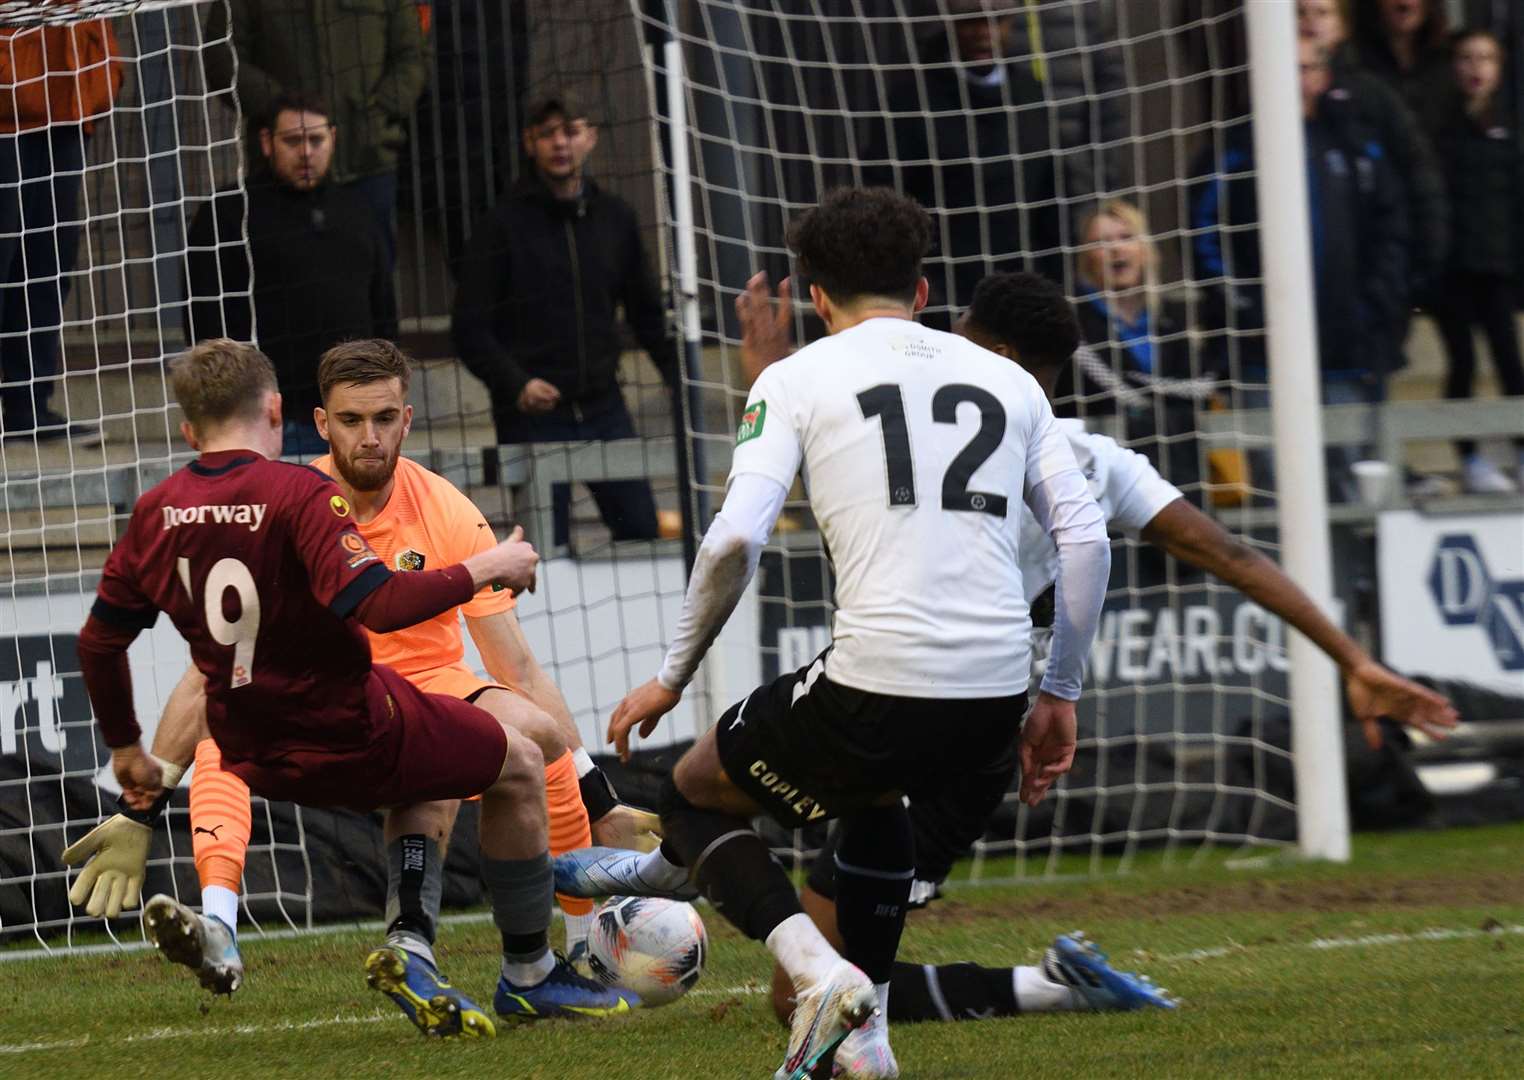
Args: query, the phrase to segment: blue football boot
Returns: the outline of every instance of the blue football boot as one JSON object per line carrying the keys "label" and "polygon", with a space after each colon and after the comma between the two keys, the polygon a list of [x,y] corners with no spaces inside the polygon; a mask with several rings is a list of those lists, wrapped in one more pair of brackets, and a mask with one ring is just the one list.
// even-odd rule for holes
{"label": "blue football boot", "polygon": [[442,1037],[495,1037],[495,1025],[489,1016],[469,998],[456,988],[426,959],[398,946],[386,945],[373,951],[365,961],[366,981],[368,986],[389,996],[424,1035]]}
{"label": "blue football boot", "polygon": [[150,899],[144,908],[143,925],[149,939],[166,959],[187,967],[196,972],[201,985],[214,994],[230,995],[241,986],[244,971],[233,930],[215,916],[201,915],[168,895],[160,894]]}
{"label": "blue football boot", "polygon": [[628,1013],[642,1004],[638,996],[629,990],[608,986],[578,974],[565,957],[558,954],[554,968],[542,981],[532,986],[519,987],[501,975],[494,998],[494,1007],[499,1016],[515,1023],[560,1017],[571,1018],[605,1017]]}
{"label": "blue football boot", "polygon": [[1094,1011],[1129,1011],[1149,1007],[1175,1009],[1179,1003],[1168,991],[1154,984],[1150,977],[1116,970],[1109,965],[1106,955],[1081,932],[1057,937],[1047,952],[1043,964],[1043,972],[1050,980],[1071,987]]}
{"label": "blue football boot", "polygon": [[661,897],[687,901],[698,897],[698,890],[688,882],[686,871],[681,868],[669,868],[670,880],[654,881],[641,869],[648,856],[638,851],[593,846],[564,853],[553,858],[555,891],[562,895],[593,899],[615,896]]}

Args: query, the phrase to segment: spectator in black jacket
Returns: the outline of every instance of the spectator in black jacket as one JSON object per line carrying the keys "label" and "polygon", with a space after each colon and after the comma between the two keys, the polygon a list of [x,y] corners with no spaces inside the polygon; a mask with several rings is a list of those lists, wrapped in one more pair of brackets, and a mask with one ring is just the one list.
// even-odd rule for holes
{"label": "spectator in black jacket", "polygon": [[1133,203],[1111,199],[1080,224],[1081,250],[1077,278],[1082,291],[1075,305],[1085,345],[1060,376],[1055,393],[1056,412],[1062,416],[1118,415],[1121,442],[1144,455],[1172,483],[1191,494],[1201,479],[1199,445],[1196,436],[1196,408],[1211,394],[1212,382],[1193,371],[1185,305],[1159,296],[1154,278],[1157,259],[1144,215]]}
{"label": "spectator in black jacket", "polygon": [[[1503,53],[1499,40],[1487,31],[1472,31],[1457,37],[1454,50],[1454,74],[1460,93],[1453,93],[1443,113],[1437,113],[1435,136],[1454,210],[1455,239],[1447,273],[1434,308],[1449,356],[1447,398],[1470,398],[1476,363],[1473,331],[1478,325],[1485,333],[1504,394],[1512,396],[1524,395],[1524,367],[1513,309],[1524,283],[1524,137],[1503,103],[1502,84]],[[1463,459],[1465,487],[1476,493],[1509,493],[1518,489],[1514,482],[1477,451],[1475,442],[1463,441],[1457,445]],[[1524,474],[1524,443],[1520,446],[1520,468]]]}
{"label": "spectator in black jacket", "polygon": [[[397,336],[397,316],[386,246],[368,202],[352,188],[328,182],[338,133],[326,104],[309,95],[286,94],[276,97],[271,115],[257,134],[264,164],[249,180],[246,188],[220,192],[197,212],[188,235],[188,298],[186,333],[190,342],[218,336],[252,341],[257,326],[259,345],[276,367],[285,417],[285,455],[315,456],[328,450],[314,424],[313,409],[321,404],[317,383],[317,364],[326,349],[346,339]],[[248,244],[242,238],[247,209]],[[253,268],[253,291],[250,297],[250,264]]]}
{"label": "spectator in black jacket", "polygon": [[955,314],[968,306],[977,283],[991,272],[1032,269],[1061,280],[1062,208],[1056,200],[1055,172],[1062,166],[1050,150],[1050,107],[1029,63],[1011,59],[1011,41],[1016,15],[1009,4],[994,4],[987,0],[948,0],[949,20],[917,44],[916,68],[892,80],[888,89],[889,124],[869,134],[865,180],[910,193],[931,213],[935,224],[934,250],[925,267],[931,291],[923,322],[947,330]]}
{"label": "spectator in black jacket", "polygon": [[1365,66],[1399,92],[1411,111],[1422,120],[1428,121],[1429,110],[1446,96],[1451,87],[1447,23],[1443,0],[1360,0],[1356,23],[1358,51]]}
{"label": "spectator in black jacket", "polygon": [[[529,173],[474,231],[460,275],[454,314],[454,336],[461,359],[489,387],[498,441],[502,444],[634,438],[636,433],[617,378],[622,347],[618,309],[669,385],[676,377],[676,351],[668,330],[661,295],[642,244],[634,208],[584,177],[584,164],[597,143],[597,129],[574,103],[552,98],[530,107],[523,142],[533,165]],[[643,481],[607,481],[588,484],[614,539],[652,539],[659,534],[650,485]],[[567,485],[557,485],[554,497],[555,544],[564,545],[569,539],[570,493]]]}
{"label": "spectator in black jacket", "polygon": [[[1315,292],[1324,404],[1374,404],[1384,400],[1386,378],[1397,362],[1408,299],[1408,215],[1388,157],[1341,100],[1328,95],[1332,74],[1327,53],[1305,38],[1299,48],[1301,90],[1304,109]],[[1195,230],[1195,271],[1212,297],[1203,310],[1217,334],[1212,365],[1235,381],[1263,385],[1267,374],[1262,340],[1264,316],[1251,128],[1247,118],[1227,130],[1220,162],[1193,170],[1198,179],[1191,192],[1192,225]],[[1358,496],[1348,465],[1368,455],[1368,448],[1341,448],[1329,452],[1329,479],[1334,499],[1345,502]],[[1261,407],[1269,402],[1263,390],[1239,391],[1240,407]],[[1269,461],[1255,461],[1256,485],[1269,485]]]}
{"label": "spectator in black jacket", "polygon": [[1415,302],[1426,303],[1445,269],[1450,242],[1449,205],[1443,177],[1426,128],[1393,87],[1364,68],[1359,52],[1349,40],[1348,0],[1298,0],[1299,35],[1320,45],[1331,54],[1332,81],[1327,97],[1353,116],[1355,124],[1365,130],[1389,159],[1409,210],[1409,289]]}

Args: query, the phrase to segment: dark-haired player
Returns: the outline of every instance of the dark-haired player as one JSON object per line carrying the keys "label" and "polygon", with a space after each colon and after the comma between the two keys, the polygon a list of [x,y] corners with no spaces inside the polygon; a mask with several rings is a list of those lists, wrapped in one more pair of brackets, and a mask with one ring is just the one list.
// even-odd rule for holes
{"label": "dark-haired player", "polygon": [[[837,583],[833,645],[810,665],[760,688],[725,712],[678,764],[663,796],[663,848],[647,857],[616,853],[557,861],[562,891],[643,882],[676,889],[691,880],[727,918],[768,948],[791,978],[795,1002],[789,1051],[778,1077],[801,1076],[884,1003],[914,873],[911,830],[901,796],[935,798],[992,761],[1023,759],[1023,797],[1035,804],[1073,759],[1075,705],[1110,566],[1102,519],[1039,386],[1025,371],[962,337],[925,328],[912,320],[927,296],[920,265],[930,242],[928,217],[913,201],[887,189],[838,190],[792,223],[788,237],[830,335],[767,369],[755,383],[740,427],[726,500],[699,553],[682,615],[659,676],[626,697],[611,719],[610,738],[625,755],[633,727],[648,735],[672,707],[746,585],[794,478],[803,468],[813,510],[832,554]],[[763,810],[785,825],[836,818],[841,824],[837,908],[849,964],[819,932],[747,819]],[[1059,553],[1054,641],[1047,673],[1026,726],[1030,619],[1020,580],[1020,509],[1029,505]],[[880,1014],[835,1055],[844,1075],[867,1079],[899,1075]]]}
{"label": "dark-haired player", "polygon": [[[399,818],[429,820],[432,802],[481,795],[482,870],[505,949],[500,990],[550,1007],[571,1002],[579,1012],[627,1011],[631,1002],[582,979],[549,952],[547,939],[553,883],[547,843],[543,757],[533,742],[513,726],[456,697],[422,692],[389,667],[373,664],[363,628],[381,633],[413,625],[471,600],[487,584],[532,589],[538,557],[517,529],[511,539],[442,569],[394,575],[355,528],[350,505],[330,478],[314,469],[279,462],[283,418],[272,365],[257,348],[216,338],[191,349],[173,365],[173,389],[186,418],[181,432],[200,457],[142,496],[103,570],[96,602],[79,638],[80,668],[128,807],[144,812],[165,794],[159,764],[142,750],[133,705],[127,647],[165,611],[189,645],[193,662],[206,681],[206,721],[226,768],[262,797],[318,806],[387,810],[394,832]],[[390,964],[370,969],[371,980],[410,988],[418,1026],[438,1035],[492,1035],[493,1022],[422,955],[389,951]],[[162,949],[207,954],[205,937],[228,929],[161,896],[145,908],[145,921]]]}
{"label": "dark-haired player", "polygon": [[[1110,526],[1141,538],[1185,562],[1214,574],[1304,633],[1340,667],[1351,709],[1373,744],[1379,744],[1379,718],[1388,717],[1440,738],[1458,719],[1445,698],[1385,668],[1331,622],[1277,566],[1192,505],[1141,456],[1103,435],[1087,432],[1080,420],[1058,420]],[[940,966],[895,963],[891,985],[891,1022],[988,1018],[1040,1011],[1131,1008],[1168,1001],[1145,983],[1111,969],[1091,944],[1066,936],[1056,940],[1041,966],[986,968],[967,963]],[[954,330],[1027,369],[1050,397],[1081,338],[1072,307],[1058,286],[1037,274],[1003,273],[984,278]],[[974,774],[980,780],[944,797],[912,802],[910,813],[916,844],[915,902],[924,905],[973,843],[983,836],[988,819],[1006,795],[1012,775],[995,771]],[[743,367],[752,378],[789,351],[792,322],[786,281],[779,286],[779,304],[773,307],[765,277],[757,275],[736,305],[743,324]],[[834,943],[840,940],[833,900],[837,892],[834,836],[813,866],[802,896],[803,906]],[[1035,521],[1024,515],[1021,553],[1024,587],[1035,608],[1053,584],[1056,554]],[[781,1020],[790,1010],[788,978],[776,971],[772,1001]]]}

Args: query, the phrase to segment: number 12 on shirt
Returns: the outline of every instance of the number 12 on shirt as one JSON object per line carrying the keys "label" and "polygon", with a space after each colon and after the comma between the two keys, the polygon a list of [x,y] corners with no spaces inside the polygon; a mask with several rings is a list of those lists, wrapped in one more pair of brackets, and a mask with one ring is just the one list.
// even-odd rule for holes
{"label": "number 12 on shirt", "polygon": [[[1008,511],[1008,498],[1002,494],[968,490],[968,485],[977,469],[997,450],[1005,436],[1007,419],[1004,407],[993,394],[979,386],[958,383],[941,386],[932,396],[932,420],[937,423],[956,424],[958,405],[967,402],[977,406],[980,418],[979,430],[949,465],[942,482],[941,505],[944,510],[985,513],[1004,518]],[[878,417],[884,449],[890,507],[917,505],[914,469],[903,393],[900,384],[884,383],[860,392],[856,397],[865,422]]]}

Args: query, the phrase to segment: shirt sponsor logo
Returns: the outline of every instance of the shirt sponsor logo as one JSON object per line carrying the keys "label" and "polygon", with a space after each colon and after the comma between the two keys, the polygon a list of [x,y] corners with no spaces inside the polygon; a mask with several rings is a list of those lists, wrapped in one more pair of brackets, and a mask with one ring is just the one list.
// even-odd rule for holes
{"label": "shirt sponsor logo", "polygon": [[351,531],[345,531],[339,538],[341,548],[348,554],[347,565],[352,569],[371,561],[379,561],[379,557],[374,553],[358,533]]}
{"label": "shirt sponsor logo", "polygon": [[330,508],[337,517],[343,518],[348,517],[351,511],[350,505],[344,497],[340,495],[333,495],[329,501]]}
{"label": "shirt sponsor logo", "polygon": [[424,554],[412,549],[407,549],[397,554],[395,561],[395,568],[399,571],[420,571],[424,569],[426,558]]}
{"label": "shirt sponsor logo", "polygon": [[760,435],[763,429],[766,413],[766,401],[759,401],[743,411],[737,431],[736,441],[738,446]]}
{"label": "shirt sponsor logo", "polygon": [[252,532],[261,526],[268,504],[218,504],[187,507],[162,506],[165,531],[182,525],[221,524],[236,524],[245,526]]}

